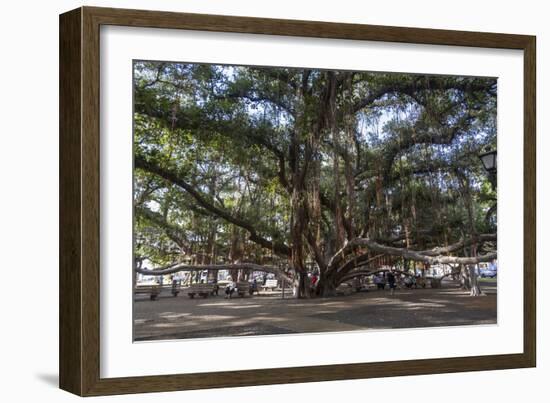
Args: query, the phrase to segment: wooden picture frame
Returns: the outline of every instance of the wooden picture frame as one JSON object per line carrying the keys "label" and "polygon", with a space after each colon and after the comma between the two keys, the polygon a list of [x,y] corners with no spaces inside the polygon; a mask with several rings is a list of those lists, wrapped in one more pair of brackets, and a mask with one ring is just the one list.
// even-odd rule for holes
{"label": "wooden picture frame", "polygon": [[[192,14],[151,11],[83,7],[60,15],[60,346],[60,388],[81,396],[118,394],[319,381],[531,367],[536,366],[536,278],[536,210],[535,77],[535,36],[365,25]],[[524,168],[524,244],[523,293],[524,303],[523,354],[512,354],[333,365],[116,378],[100,378],[99,254],[100,226],[99,117],[100,29],[102,25],[160,28],[342,39],[523,50],[524,54]]]}

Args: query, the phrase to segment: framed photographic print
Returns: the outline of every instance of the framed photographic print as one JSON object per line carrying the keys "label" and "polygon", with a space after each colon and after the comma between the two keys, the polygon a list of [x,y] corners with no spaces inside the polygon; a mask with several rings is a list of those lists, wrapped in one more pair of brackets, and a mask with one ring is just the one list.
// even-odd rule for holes
{"label": "framed photographic print", "polygon": [[535,37],[519,35],[83,7],[60,15],[60,388],[84,396],[529,367],[536,365],[535,283]]}

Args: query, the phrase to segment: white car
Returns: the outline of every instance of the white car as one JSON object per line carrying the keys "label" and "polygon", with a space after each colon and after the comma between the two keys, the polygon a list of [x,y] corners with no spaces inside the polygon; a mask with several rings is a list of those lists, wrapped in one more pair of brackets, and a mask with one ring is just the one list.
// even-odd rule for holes
{"label": "white car", "polygon": [[488,269],[484,269],[480,270],[480,277],[485,278],[493,278],[497,276],[497,271],[498,270],[486,268]]}

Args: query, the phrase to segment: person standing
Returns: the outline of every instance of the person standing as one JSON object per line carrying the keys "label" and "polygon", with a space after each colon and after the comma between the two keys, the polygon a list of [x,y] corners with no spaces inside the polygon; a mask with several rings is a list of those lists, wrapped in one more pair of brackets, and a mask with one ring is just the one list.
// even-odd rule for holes
{"label": "person standing", "polygon": [[380,276],[380,280],[379,287],[382,291],[383,290],[385,289],[386,281],[386,276],[384,272],[382,272]]}
{"label": "person standing", "polygon": [[390,270],[387,274],[387,279],[390,290],[390,294],[393,295],[394,295],[395,290],[396,286],[396,279],[394,273],[391,271]]}

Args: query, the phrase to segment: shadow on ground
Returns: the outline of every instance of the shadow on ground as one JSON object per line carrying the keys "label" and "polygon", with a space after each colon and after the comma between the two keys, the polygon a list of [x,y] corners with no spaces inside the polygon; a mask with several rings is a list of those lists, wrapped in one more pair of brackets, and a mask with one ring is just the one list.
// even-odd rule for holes
{"label": "shadow on ground", "polygon": [[467,292],[456,288],[398,290],[393,296],[387,291],[372,291],[331,298],[298,300],[294,299],[284,299],[274,296],[257,296],[227,300],[220,296],[214,296],[204,299],[190,299],[186,296],[161,298],[157,301],[139,301],[134,304],[134,329],[135,341],[284,334],[377,329],[393,329],[497,324],[497,291],[496,282],[485,284],[488,296],[470,297]]}

